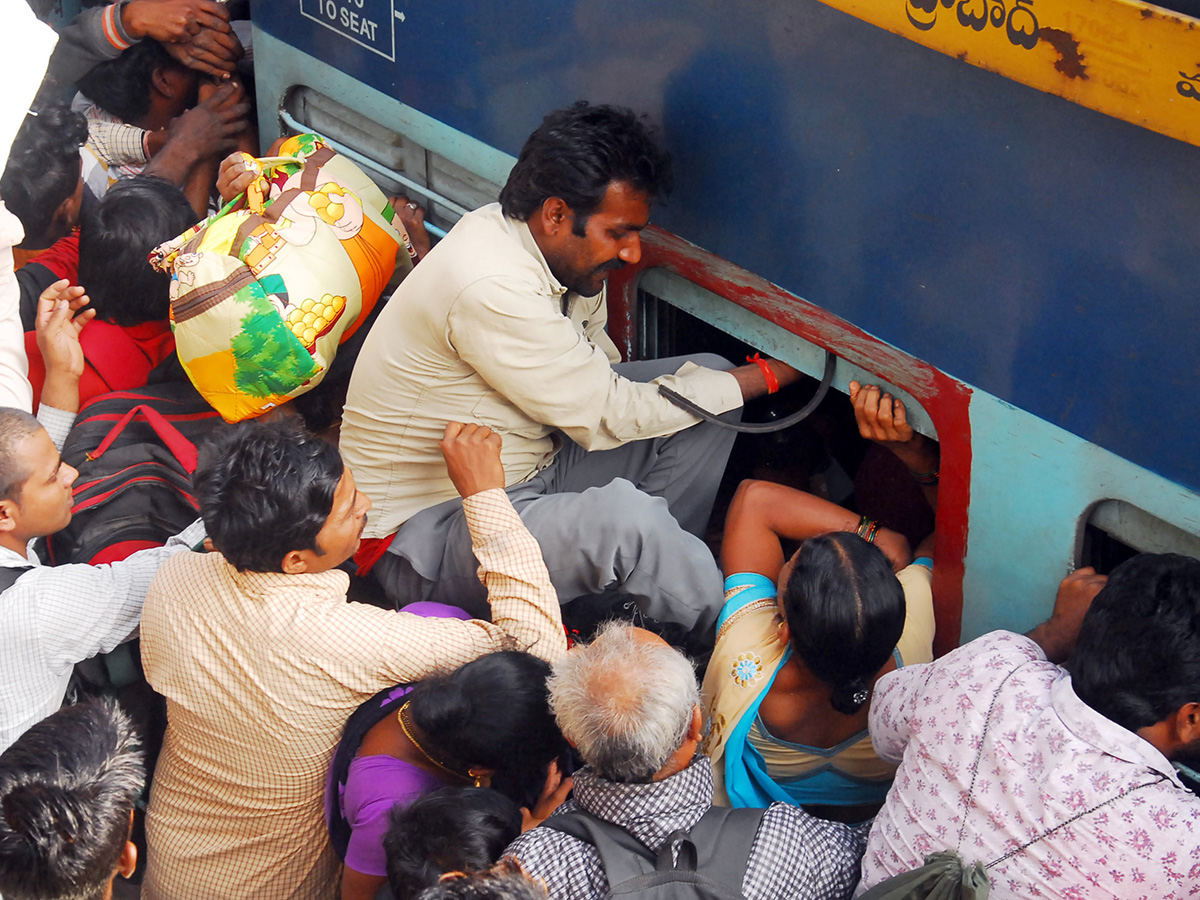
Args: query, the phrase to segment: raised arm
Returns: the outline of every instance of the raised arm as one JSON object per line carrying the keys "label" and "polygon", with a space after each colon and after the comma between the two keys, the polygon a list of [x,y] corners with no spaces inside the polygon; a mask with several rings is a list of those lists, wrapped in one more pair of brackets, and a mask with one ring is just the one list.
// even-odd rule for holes
{"label": "raised arm", "polygon": [[1097,574],[1093,567],[1082,567],[1063,579],[1057,593],[1051,617],[1026,634],[1041,647],[1049,661],[1061,664],[1065,662],[1074,648],[1085,615],[1095,597],[1107,582],[1107,576]]}
{"label": "raised arm", "polygon": [[873,385],[862,386],[856,381],[850,381],[848,388],[861,436],[889,450],[902,461],[920,485],[930,506],[937,512],[938,476],[940,465],[940,449],[938,443],[913,430],[907,422],[907,414],[904,403]]}
{"label": "raised arm", "polygon": [[480,562],[479,576],[486,589],[494,623],[515,641],[516,646],[553,663],[565,653],[566,647],[559,603],[537,542],[524,526],[503,489],[504,473],[500,457],[501,437],[486,426],[450,422],[440,445],[451,479],[462,498],[474,553]]}
{"label": "raised arm", "polygon": [[[750,571],[776,580],[784,562],[783,540],[801,540],[832,531],[857,531],[860,521],[858,515],[821,498],[793,488],[769,482],[749,480],[741,482],[728,511],[721,553],[722,568],[726,575]],[[899,533],[880,527],[874,541],[891,561],[898,572],[912,561],[907,540]]]}

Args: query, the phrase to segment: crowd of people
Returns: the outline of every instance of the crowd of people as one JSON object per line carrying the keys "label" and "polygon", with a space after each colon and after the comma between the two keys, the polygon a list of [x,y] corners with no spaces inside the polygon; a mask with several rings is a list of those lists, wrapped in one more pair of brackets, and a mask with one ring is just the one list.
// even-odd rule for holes
{"label": "crowd of people", "polygon": [[[1200,560],[1141,553],[1104,576],[1084,567],[1063,580],[1046,621],[1026,635],[995,631],[934,659],[933,541],[775,480],[742,480],[727,507],[717,560],[708,529],[734,443],[733,432],[689,413],[658,392],[665,385],[725,421],[803,377],[783,360],[754,358],[737,367],[712,354],[624,363],[607,333],[606,277],[638,259],[653,204],[672,190],[671,157],[632,111],[584,102],[548,114],[528,139],[497,201],[467,214],[432,248],[415,201],[392,201],[418,259],[366,330],[332,428],[315,431],[286,404],[261,418],[219,428],[201,448],[192,483],[200,517],[165,543],[112,563],[43,565],[32,545],[71,522],[76,471],[60,455],[82,403],[155,380],[186,380],[171,337],[170,275],[152,270],[146,255],[248,188],[263,150],[251,121],[241,32],[226,5],[208,0],[123,0],[91,7],[65,29],[0,179],[0,892],[8,900],[103,900],[136,872],[147,900],[592,899],[667,884],[747,899],[954,896],[1176,898],[1200,895],[1200,800],[1179,774],[1200,761]],[[849,400],[858,434],[905,472],[914,493],[936,511],[939,446],[909,426],[904,405],[878,386],[850,382]],[[112,696],[79,689],[74,667],[137,636],[146,683],[166,701],[165,733],[158,753]],[[575,609],[612,609],[592,634],[567,639]],[[376,604],[348,599],[352,576],[385,598]]]}

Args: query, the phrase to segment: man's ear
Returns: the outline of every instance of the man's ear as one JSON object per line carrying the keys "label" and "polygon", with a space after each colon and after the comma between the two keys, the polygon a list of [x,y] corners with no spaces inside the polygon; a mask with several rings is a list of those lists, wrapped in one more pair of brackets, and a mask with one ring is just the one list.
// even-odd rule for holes
{"label": "man's ear", "polygon": [[1178,740],[1184,744],[1200,741],[1200,702],[1192,702],[1182,705],[1175,715],[1175,729]]}
{"label": "man's ear", "polygon": [[[136,869],[138,857],[137,847],[128,837],[115,870],[127,879],[131,878]],[[132,834],[134,822],[134,810],[131,808],[129,819],[129,835]]]}
{"label": "man's ear", "polygon": [[540,212],[542,231],[551,235],[556,234],[565,227],[569,229],[573,220],[572,211],[563,199],[558,197],[549,197],[543,202]]}
{"label": "man's ear", "polygon": [[287,574],[302,574],[308,571],[308,565],[306,555],[300,551],[294,550],[288,552],[283,559],[281,566],[281,570]]}
{"label": "man's ear", "polygon": [[703,735],[703,714],[700,704],[694,705],[692,720],[689,726],[687,737],[687,741],[700,741]]}
{"label": "man's ear", "polygon": [[127,841],[118,862],[116,871],[125,878],[128,879],[132,877],[136,869],[138,857],[138,851],[136,845],[131,841]]}
{"label": "man's ear", "polygon": [[0,501],[0,532],[11,532],[15,530],[18,524],[19,511],[19,507],[17,503],[10,499],[4,499]]}

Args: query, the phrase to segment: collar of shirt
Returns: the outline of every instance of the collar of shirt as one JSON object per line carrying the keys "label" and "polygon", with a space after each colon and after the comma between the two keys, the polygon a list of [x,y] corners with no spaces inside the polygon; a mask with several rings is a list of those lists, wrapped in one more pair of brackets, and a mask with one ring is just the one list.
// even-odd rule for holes
{"label": "collar of shirt", "polygon": [[230,578],[246,596],[264,596],[278,594],[282,591],[291,592],[311,592],[313,599],[324,599],[328,595],[345,595],[349,585],[349,575],[339,568],[316,573],[291,574],[280,572],[267,572],[239,571],[225,560]]}
{"label": "collar of shirt", "polygon": [[567,293],[567,288],[559,282],[552,272],[527,223],[509,217],[500,212],[505,227],[516,242],[537,261],[543,272],[547,287],[552,296],[561,297]]}
{"label": "collar of shirt", "polygon": [[1100,751],[1130,763],[1147,767],[1169,779],[1182,789],[1185,789],[1174,768],[1162,753],[1146,740],[1108,719],[1082,701],[1074,691],[1070,675],[1064,671],[1051,687],[1051,702],[1063,725],[1079,738]]}
{"label": "collar of shirt", "polygon": [[35,539],[30,541],[26,548],[26,554],[22,555],[6,547],[0,547],[0,567],[22,567],[41,566],[40,560],[33,549]]}
{"label": "collar of shirt", "polygon": [[646,783],[616,783],[601,778],[589,767],[575,774],[574,797],[579,806],[596,816],[626,829],[649,848],[659,848],[674,831],[691,829],[712,805],[713,793],[712,767],[707,757],[697,754],[687,768],[662,781]]}

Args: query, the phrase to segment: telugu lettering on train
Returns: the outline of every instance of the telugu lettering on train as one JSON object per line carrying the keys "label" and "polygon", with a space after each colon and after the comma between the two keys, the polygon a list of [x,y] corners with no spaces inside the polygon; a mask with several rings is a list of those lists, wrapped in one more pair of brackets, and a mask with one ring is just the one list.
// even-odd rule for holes
{"label": "telugu lettering on train", "polygon": [[1180,71],[1179,74],[1183,79],[1177,83],[1177,90],[1180,95],[1195,100],[1200,101],[1200,72],[1193,75],[1188,75],[1185,71]]}
{"label": "telugu lettering on train", "polygon": [[394,8],[394,0],[300,0],[300,11],[302,15],[390,60],[395,60],[394,22],[397,15]]}
{"label": "telugu lettering on train", "polygon": [[928,31],[937,24],[940,12],[946,11],[946,21],[957,22],[958,26],[981,32],[988,28],[1004,28],[1009,41],[1015,46],[1031,49],[1039,42],[1039,25],[1032,8],[1034,0],[973,0],[905,0],[908,20],[917,30]]}

